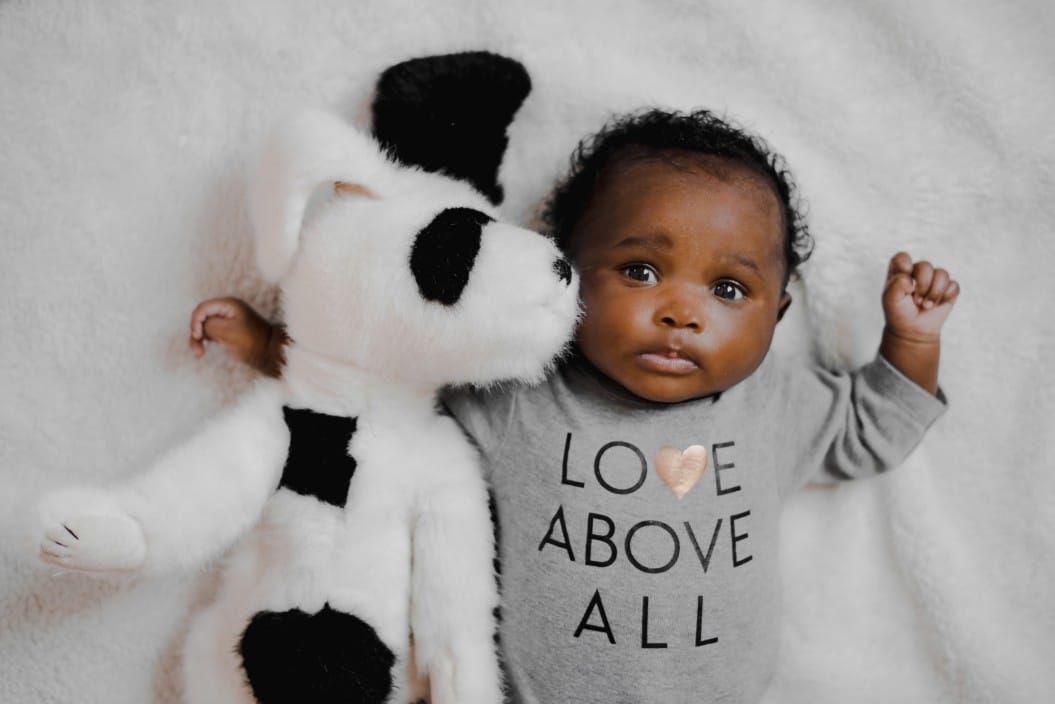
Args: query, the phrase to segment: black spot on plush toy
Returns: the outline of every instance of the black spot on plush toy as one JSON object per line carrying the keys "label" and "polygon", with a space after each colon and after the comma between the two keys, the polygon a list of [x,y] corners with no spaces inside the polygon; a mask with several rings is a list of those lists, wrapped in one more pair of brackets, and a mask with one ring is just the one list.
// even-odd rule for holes
{"label": "black spot on plush toy", "polygon": [[456,303],[466,285],[481,244],[483,227],[494,220],[486,214],[470,208],[448,208],[441,212],[416,238],[411,255],[411,266],[421,294],[426,299],[449,305]]}
{"label": "black spot on plush toy", "polygon": [[283,415],[290,434],[290,444],[280,483],[280,487],[341,507],[345,505],[350,481],[357,462],[347,451],[357,424],[355,418],[332,416],[305,409],[283,408]]}
{"label": "black spot on plush toy", "polygon": [[[393,160],[375,140],[326,112],[306,112],[283,125],[265,144],[250,189],[258,262],[263,274],[282,289],[289,342],[282,379],[263,379],[193,437],[126,482],[103,488],[73,488],[47,494],[40,503],[38,532],[42,559],[68,569],[152,573],[195,568],[226,553],[217,598],[193,619],[184,650],[185,696],[190,703],[402,702],[412,695],[408,686],[409,632],[414,633],[416,673],[430,676],[434,704],[496,704],[503,697],[493,638],[497,599],[487,494],[474,451],[451,419],[436,413],[436,392],[447,384],[486,384],[503,379],[537,380],[570,338],[577,314],[577,281],[553,242],[538,234],[504,223],[494,210],[497,164],[469,159],[443,175],[432,161],[423,170]],[[316,189],[331,190],[344,183],[306,224],[304,210]],[[400,152],[389,147],[402,161],[418,163],[422,151]],[[470,185],[483,176],[486,195]]]}

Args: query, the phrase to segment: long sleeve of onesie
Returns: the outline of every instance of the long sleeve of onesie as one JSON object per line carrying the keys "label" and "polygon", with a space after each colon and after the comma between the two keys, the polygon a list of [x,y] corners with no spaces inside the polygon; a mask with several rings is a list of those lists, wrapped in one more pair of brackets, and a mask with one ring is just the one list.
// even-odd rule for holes
{"label": "long sleeve of onesie", "polygon": [[818,368],[790,367],[776,361],[765,373],[775,402],[781,403],[784,421],[777,434],[780,443],[793,457],[781,486],[783,495],[808,481],[843,480],[871,476],[897,466],[922,438],[926,430],[946,409],[946,400],[942,390],[935,397],[904,376],[880,355],[855,371],[836,372]]}

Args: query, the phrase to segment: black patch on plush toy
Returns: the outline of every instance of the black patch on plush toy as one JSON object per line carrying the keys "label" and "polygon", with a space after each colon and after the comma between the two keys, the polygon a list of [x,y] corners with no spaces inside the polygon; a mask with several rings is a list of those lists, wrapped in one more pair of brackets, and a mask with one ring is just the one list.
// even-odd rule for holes
{"label": "black patch on plush toy", "polygon": [[468,181],[497,206],[503,199],[503,190],[498,181],[498,173],[508,141],[506,131],[515,114],[531,90],[531,81],[523,65],[513,59],[487,52],[466,52],[411,59],[387,68],[379,78],[373,103],[373,133],[380,143],[401,162]]}
{"label": "black patch on plush toy", "polygon": [[380,639],[371,626],[355,616],[334,610],[327,603],[318,613],[311,615],[298,609],[282,612],[261,611],[253,617],[243,634],[239,644],[243,667],[255,698],[262,704],[291,704],[305,702],[323,704],[357,702],[368,704],[384,702],[392,688],[391,670],[395,660],[394,654]]}
{"label": "black patch on plush toy", "polygon": [[494,220],[489,216],[472,208],[448,208],[439,213],[416,237],[411,254],[411,269],[423,298],[451,306],[457,301],[468,282],[481,242],[483,227]]}
{"label": "black patch on plush toy", "polygon": [[292,409],[284,406],[283,411],[286,424],[290,431],[290,446],[279,488],[285,488],[302,495],[312,496],[324,502],[343,508],[346,502],[351,478],[357,466],[355,459],[349,455],[348,445],[358,423],[356,418],[327,415],[307,409]]}

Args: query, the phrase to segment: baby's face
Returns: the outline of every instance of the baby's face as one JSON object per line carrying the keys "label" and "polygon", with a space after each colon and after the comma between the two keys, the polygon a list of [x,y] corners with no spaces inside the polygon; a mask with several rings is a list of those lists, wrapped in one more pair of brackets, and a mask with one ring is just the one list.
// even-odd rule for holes
{"label": "baby's face", "polygon": [[581,296],[586,312],[577,334],[578,346],[595,367],[638,397],[660,402],[677,402],[722,392],[747,377],[758,367],[769,349],[776,323],[790,299],[784,291],[785,266],[780,212],[776,197],[759,178],[734,167],[723,180],[685,162],[684,168],[649,158],[619,166],[605,176],[572,237],[571,250],[581,275]]}

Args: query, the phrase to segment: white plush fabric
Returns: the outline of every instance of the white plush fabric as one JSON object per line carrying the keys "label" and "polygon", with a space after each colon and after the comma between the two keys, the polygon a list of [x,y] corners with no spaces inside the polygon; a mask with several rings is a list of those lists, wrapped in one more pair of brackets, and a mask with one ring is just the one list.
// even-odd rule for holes
{"label": "white plush fabric", "polygon": [[185,344],[188,313],[202,297],[233,292],[274,313],[274,293],[255,271],[245,206],[244,161],[265,127],[297,104],[332,104],[362,121],[372,82],[382,68],[409,56],[486,47],[523,60],[535,84],[513,127],[504,173],[508,216],[526,221],[577,141],[612,112],[647,104],[712,107],[738,118],[785,153],[809,202],[817,249],[776,343],[841,364],[861,363],[874,353],[882,324],[879,297],[887,258],[900,247],[949,267],[964,290],[946,329],[941,381],[952,404],[918,451],[888,478],[802,492],[785,510],[785,617],[781,664],[766,702],[1040,702],[1055,699],[1055,607],[1047,596],[1055,576],[1055,392],[1052,266],[1055,262],[1055,138],[1050,115],[1055,106],[1055,12],[1048,1],[898,0],[883,3],[779,2],[545,2],[518,3],[368,1],[106,2],[8,0],[0,6],[0,391],[0,702],[175,702],[175,647],[188,605],[209,588],[198,575],[137,581],[102,581],[40,568],[20,531],[23,509],[48,486],[117,478],[138,470],[242,390],[252,376],[214,352],[195,362]]}

